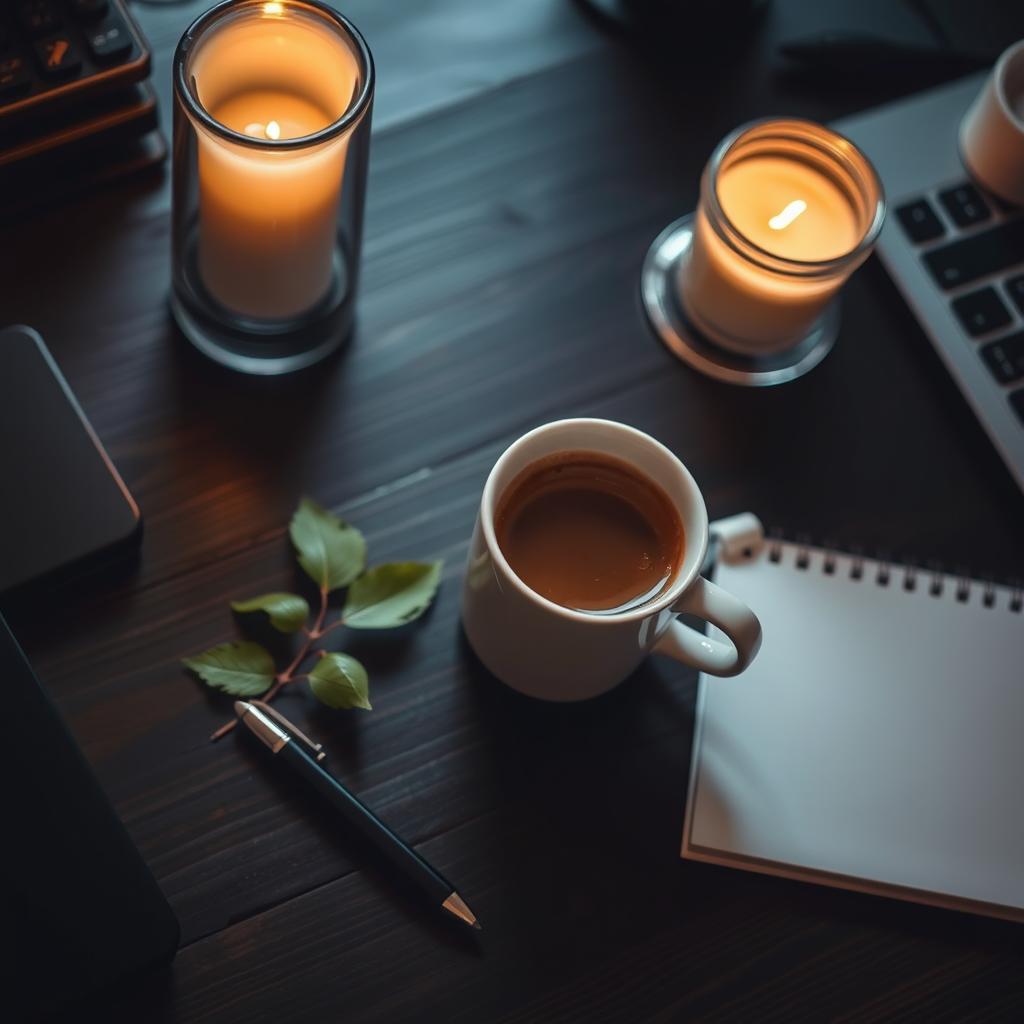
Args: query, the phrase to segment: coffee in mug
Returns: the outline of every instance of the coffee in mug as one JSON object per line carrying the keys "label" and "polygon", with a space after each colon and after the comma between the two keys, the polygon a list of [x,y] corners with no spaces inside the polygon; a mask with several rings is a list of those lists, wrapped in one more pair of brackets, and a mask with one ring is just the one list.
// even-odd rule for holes
{"label": "coffee in mug", "polygon": [[685,545],[683,522],[664,490],[625,461],[599,451],[556,452],[530,465],[511,482],[498,504],[495,523],[498,544],[515,574],[533,591],[566,608],[593,614],[617,614],[643,605],[665,589],[682,563]]}
{"label": "coffee in mug", "polygon": [[[676,456],[653,438],[627,425],[599,419],[569,419],[542,425],[519,438],[501,455],[486,479],[468,555],[461,614],[467,639],[482,663],[509,687],[546,700],[575,701],[597,696],[621,682],[654,650],[711,674],[729,677],[743,671],[757,652],[762,634],[756,616],[742,602],[700,575],[709,543],[707,512],[697,483]],[[702,617],[722,632],[708,636],[676,618],[682,614]]]}

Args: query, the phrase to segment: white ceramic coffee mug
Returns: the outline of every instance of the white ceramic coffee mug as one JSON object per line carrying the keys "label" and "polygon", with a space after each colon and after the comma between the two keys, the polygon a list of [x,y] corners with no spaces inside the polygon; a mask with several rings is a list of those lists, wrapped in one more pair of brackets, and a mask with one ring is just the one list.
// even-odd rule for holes
{"label": "white ceramic coffee mug", "polygon": [[984,187],[1011,203],[1024,205],[1024,39],[1005,50],[1000,57],[979,94],[963,118],[960,129],[960,145],[962,158],[969,172]]}
{"label": "white ceramic coffee mug", "polygon": [[[558,701],[575,701],[597,696],[624,680],[650,651],[656,650],[713,675],[732,676],[744,670],[759,649],[762,631],[755,615],[741,601],[700,575],[709,540],[707,512],[700,490],[685,466],[665,446],[630,426],[599,419],[569,419],[546,424],[517,439],[499,458],[487,478],[469,553],[462,608],[463,625],[471,646],[490,671],[511,687],[533,697]],[[684,525],[684,559],[662,594],[641,606],[621,613],[596,615],[565,608],[532,591],[512,570],[496,540],[494,517],[501,495],[518,474],[542,457],[565,451],[593,451],[620,458],[661,486],[673,503]],[[716,625],[728,639],[714,640],[676,620],[679,613],[693,614]]]}

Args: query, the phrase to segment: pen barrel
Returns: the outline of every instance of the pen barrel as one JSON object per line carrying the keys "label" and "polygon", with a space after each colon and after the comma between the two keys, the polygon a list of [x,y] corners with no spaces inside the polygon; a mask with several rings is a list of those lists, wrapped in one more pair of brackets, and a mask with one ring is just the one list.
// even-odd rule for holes
{"label": "pen barrel", "polygon": [[398,873],[419,889],[424,895],[440,904],[454,891],[454,887],[422,857],[408,845],[293,740],[284,745],[275,756],[284,760],[330,803],[351,829],[360,835]]}

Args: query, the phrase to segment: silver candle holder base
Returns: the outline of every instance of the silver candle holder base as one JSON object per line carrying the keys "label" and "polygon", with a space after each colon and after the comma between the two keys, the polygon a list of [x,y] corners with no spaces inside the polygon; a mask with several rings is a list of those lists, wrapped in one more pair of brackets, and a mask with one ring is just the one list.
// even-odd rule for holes
{"label": "silver candle holder base", "polygon": [[705,375],[724,382],[751,387],[773,386],[797,379],[818,365],[833,347],[838,334],[840,318],[838,300],[833,301],[803,338],[787,350],[762,356],[747,356],[725,349],[697,327],[687,313],[678,295],[677,276],[680,264],[686,257],[692,244],[694,215],[689,214],[672,223],[657,236],[646,255],[641,274],[641,297],[646,314],[654,332],[674,356]]}

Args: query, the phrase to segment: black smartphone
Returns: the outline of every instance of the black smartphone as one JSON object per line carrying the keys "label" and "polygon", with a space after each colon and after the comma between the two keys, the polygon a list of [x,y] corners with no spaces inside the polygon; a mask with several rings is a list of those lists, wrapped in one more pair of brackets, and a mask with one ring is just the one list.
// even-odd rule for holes
{"label": "black smartphone", "polygon": [[0,596],[5,597],[89,571],[135,549],[142,534],[139,509],[85,416],[39,334],[26,326],[15,326],[0,330]]}

